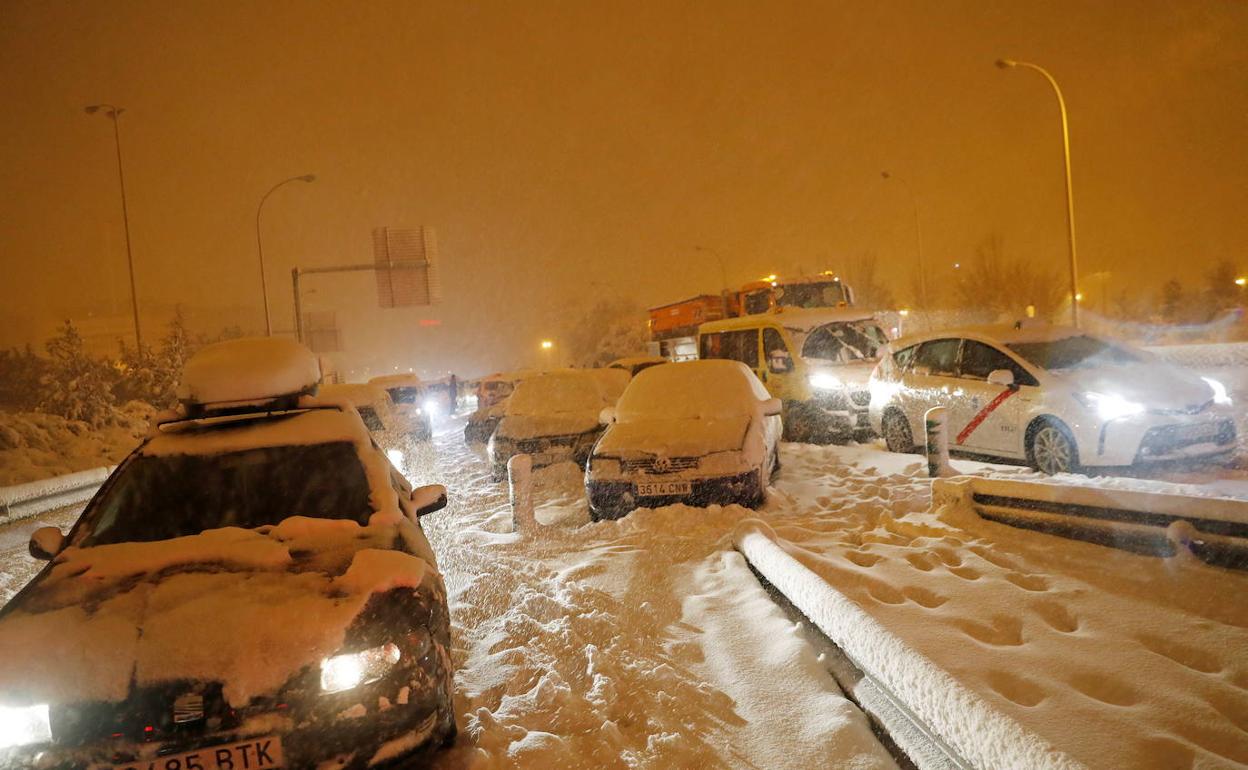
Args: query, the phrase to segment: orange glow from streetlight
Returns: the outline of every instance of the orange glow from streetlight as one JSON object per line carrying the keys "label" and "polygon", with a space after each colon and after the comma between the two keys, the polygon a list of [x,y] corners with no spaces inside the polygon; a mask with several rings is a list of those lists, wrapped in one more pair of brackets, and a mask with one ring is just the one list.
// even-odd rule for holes
{"label": "orange glow from streetlight", "polygon": [[553,348],[553,342],[550,340],[541,340],[540,347],[544,350],[549,350]]}

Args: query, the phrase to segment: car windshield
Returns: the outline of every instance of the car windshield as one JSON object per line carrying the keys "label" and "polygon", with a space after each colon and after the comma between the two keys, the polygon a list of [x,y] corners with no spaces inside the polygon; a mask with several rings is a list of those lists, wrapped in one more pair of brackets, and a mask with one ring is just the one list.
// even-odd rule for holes
{"label": "car windshield", "polygon": [[621,422],[673,419],[722,419],[751,415],[759,401],[767,399],[765,390],[751,388],[753,377],[741,364],[707,367],[709,361],[665,365],[651,368],[639,373],[629,385],[617,405],[617,420]]}
{"label": "car windshield", "polygon": [[802,308],[822,308],[835,307],[846,301],[843,284],[837,281],[828,281],[824,282],[790,284],[777,287],[775,291],[776,303],[780,306]]}
{"label": "car windshield", "polygon": [[1091,336],[1082,335],[1053,340],[1008,344],[1009,349],[1035,366],[1048,370],[1061,370],[1137,363],[1143,360],[1141,356],[1125,348]]}
{"label": "car windshield", "polygon": [[400,386],[386,389],[394,404],[418,404],[421,396],[421,388],[417,386]]}
{"label": "car windshield", "polygon": [[571,412],[598,410],[605,406],[597,383],[588,374],[539,376],[519,383],[508,401],[507,414],[512,415],[537,416]]}
{"label": "car windshield", "polygon": [[875,361],[879,359],[882,350],[888,341],[882,329],[874,321],[858,321],[831,323],[819,327],[808,335],[802,347],[802,358],[841,363],[850,363],[860,361]]}
{"label": "car windshield", "polygon": [[268,447],[210,455],[137,455],[121,468],[105,492],[84,513],[79,546],[164,540],[228,526],[248,528],[277,523],[291,516],[352,520],[365,525],[372,513],[369,485],[362,465],[351,442]]}

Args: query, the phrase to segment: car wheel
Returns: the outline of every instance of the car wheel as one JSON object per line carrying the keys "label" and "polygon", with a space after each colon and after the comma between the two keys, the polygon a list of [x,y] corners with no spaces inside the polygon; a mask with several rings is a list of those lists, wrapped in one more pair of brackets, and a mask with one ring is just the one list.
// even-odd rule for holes
{"label": "car wheel", "polygon": [[914,453],[915,445],[909,423],[905,416],[900,411],[890,411],[884,415],[881,427],[888,451],[896,453]]}
{"label": "car wheel", "polygon": [[1037,424],[1032,432],[1028,448],[1028,458],[1032,467],[1048,475],[1066,472],[1077,472],[1079,466],[1078,459],[1078,451],[1074,441],[1065,427],[1053,421],[1047,420]]}

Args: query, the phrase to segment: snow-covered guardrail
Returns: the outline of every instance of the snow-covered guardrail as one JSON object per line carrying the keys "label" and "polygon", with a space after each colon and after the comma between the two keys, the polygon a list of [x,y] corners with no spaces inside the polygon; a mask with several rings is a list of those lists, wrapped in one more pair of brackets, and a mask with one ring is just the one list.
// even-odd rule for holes
{"label": "snow-covered guardrail", "polygon": [[113,467],[100,467],[92,469],[7,487],[0,488],[0,525],[37,515],[61,507],[88,500],[112,472]]}
{"label": "snow-covered guardrail", "polygon": [[845,653],[856,667],[874,679],[968,764],[977,768],[1030,768],[1034,770],[1072,770],[1083,765],[1019,724],[912,647],[785,550],[769,527],[760,521],[744,521],[735,535],[735,547],[749,563]]}
{"label": "snow-covered guardrail", "polygon": [[1150,555],[1171,557],[1185,550],[1211,564],[1248,570],[1248,501],[1073,485],[1059,483],[973,477],[958,477],[933,481],[933,501],[959,501],[970,506],[983,519]]}

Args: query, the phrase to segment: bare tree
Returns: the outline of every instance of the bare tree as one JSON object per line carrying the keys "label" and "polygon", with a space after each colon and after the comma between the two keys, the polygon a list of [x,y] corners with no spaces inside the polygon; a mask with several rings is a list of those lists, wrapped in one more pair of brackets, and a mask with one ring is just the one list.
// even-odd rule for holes
{"label": "bare tree", "polygon": [[1037,318],[1052,318],[1062,306],[1066,290],[1054,268],[1044,268],[1006,256],[1002,237],[995,232],[977,247],[974,257],[963,264],[954,287],[954,294],[958,305],[978,320],[985,321],[1023,317],[1028,306],[1034,306]]}
{"label": "bare tree", "polygon": [[891,289],[880,280],[877,269],[878,265],[877,258],[873,252],[867,252],[847,260],[844,264],[843,277],[846,282],[854,291],[856,304],[860,307],[871,310],[887,310],[896,308],[895,297]]}

